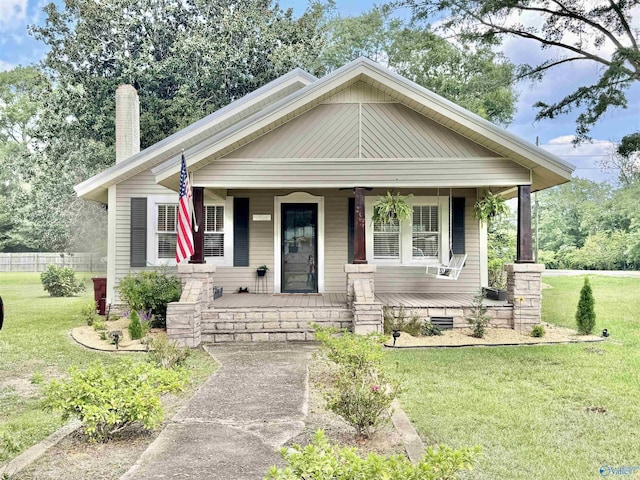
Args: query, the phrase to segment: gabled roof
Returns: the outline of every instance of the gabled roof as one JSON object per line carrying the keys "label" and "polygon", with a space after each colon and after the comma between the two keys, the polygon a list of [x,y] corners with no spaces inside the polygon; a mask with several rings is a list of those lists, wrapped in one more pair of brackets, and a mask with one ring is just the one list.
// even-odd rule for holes
{"label": "gabled roof", "polygon": [[78,196],[87,199],[107,203],[107,197],[108,187],[119,183],[153,167],[170,158],[174,158],[183,150],[187,150],[202,141],[231,126],[268,105],[317,80],[314,76],[301,69],[297,68],[292,71],[267,84],[251,93],[237,100],[125,160],[118,163],[74,187]]}
{"label": "gabled roof", "polygon": [[[339,91],[361,80],[412,109],[487,148],[531,170],[532,174],[532,190],[539,190],[568,181],[575,167],[554,155],[501,128],[444,98],[366,58],[362,57],[352,62],[225,129],[201,141],[185,151],[190,170],[195,171],[294,118],[308,111]],[[177,155],[152,169],[157,183],[176,190],[179,179],[179,159]]]}

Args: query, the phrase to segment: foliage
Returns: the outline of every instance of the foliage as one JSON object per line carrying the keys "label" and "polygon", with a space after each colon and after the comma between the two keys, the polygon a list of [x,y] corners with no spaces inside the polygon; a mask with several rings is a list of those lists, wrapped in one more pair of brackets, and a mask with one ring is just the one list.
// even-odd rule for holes
{"label": "foliage", "polygon": [[58,297],[67,297],[75,295],[81,292],[85,291],[85,283],[76,279],[74,270],[70,267],[62,267],[51,264],[49,264],[44,272],[40,276],[41,282],[44,288],[51,296]]}
{"label": "foliage", "polygon": [[364,438],[369,438],[374,430],[389,420],[389,410],[392,402],[399,392],[399,380],[390,378],[380,370],[354,370],[348,366],[341,366],[331,391],[327,396],[328,406],[331,410],[342,417],[355,428],[357,437]]}
{"label": "foliage", "polygon": [[369,437],[373,430],[388,419],[389,407],[399,391],[399,380],[388,378],[382,369],[381,364],[384,355],[382,343],[387,337],[379,334],[357,335],[344,329],[325,328],[314,325],[316,339],[320,342],[322,351],[338,366],[338,371],[330,391],[327,396],[329,408],[342,417],[355,428],[357,437]]}
{"label": "foliage", "polygon": [[514,86],[515,67],[504,56],[487,47],[472,47],[462,42],[454,43],[434,32],[430,26],[422,22],[407,22],[393,16],[389,9],[375,7],[359,16],[345,17],[330,11],[331,17],[327,23],[328,39],[322,50],[321,62],[327,70],[333,70],[361,56],[367,57],[390,68],[401,75],[492,122],[505,125],[510,123],[514,115],[517,96]]}
{"label": "foliage", "polygon": [[592,334],[596,322],[595,303],[591,286],[588,277],[585,277],[583,286],[580,292],[580,296],[575,317],[579,333],[586,335]]}
{"label": "foliage", "polygon": [[545,336],[546,332],[544,326],[545,325],[540,324],[532,326],[531,335],[533,337],[540,338]]}
{"label": "foliage", "polygon": [[[414,19],[439,18],[440,29],[463,40],[468,39],[487,45],[494,45],[505,39],[516,37],[536,43],[544,50],[552,52],[550,57],[536,65],[527,65],[522,69],[521,76],[533,79],[541,78],[548,70],[566,63],[590,63],[602,67],[599,79],[592,85],[583,85],[551,105],[541,101],[536,104],[540,109],[536,118],[554,118],[581,106],[585,110],[576,117],[578,139],[588,138],[589,129],[611,108],[619,107],[626,108],[628,102],[626,92],[634,84],[640,80],[640,51],[633,28],[632,14],[637,2],[618,1],[602,2],[584,2],[580,0],[570,0],[540,3],[529,0],[497,0],[489,2],[481,0],[404,0],[396,3],[412,7]],[[527,22],[523,17],[534,19]]]}
{"label": "foliage", "polygon": [[93,323],[93,327],[95,331],[106,331],[107,329],[106,323],[101,319],[96,319]]}
{"label": "foliage", "polygon": [[415,337],[420,335],[422,322],[417,314],[408,318],[406,314],[403,306],[400,307],[396,316],[392,307],[384,306],[383,311],[384,326],[383,327],[385,335],[390,335],[395,330],[399,330]]}
{"label": "foliage", "polygon": [[191,353],[190,349],[185,347],[181,347],[174,341],[169,340],[165,335],[153,338],[152,338],[149,344],[148,360],[152,363],[159,367],[167,369],[170,368],[182,367],[184,365]]}
{"label": "foliage", "polygon": [[494,195],[491,191],[486,190],[482,198],[475,203],[473,209],[474,217],[477,219],[485,222],[496,217],[500,217],[509,213],[509,209],[505,202],[505,198],[497,194]]}
{"label": "foliage", "polygon": [[442,335],[442,331],[439,326],[435,325],[429,321],[426,321],[422,324],[421,329],[421,334],[425,336],[438,336]]}
{"label": "foliage", "polygon": [[354,372],[373,371],[378,369],[384,355],[383,344],[387,337],[377,333],[371,333],[367,335],[357,335],[345,329],[340,330],[333,328],[314,325],[314,328],[316,340],[320,342],[321,348],[326,354],[328,359],[341,366],[343,366]]}
{"label": "foliage", "polygon": [[414,466],[405,455],[396,455],[385,457],[371,452],[365,459],[359,456],[355,448],[330,445],[323,431],[319,430],[315,434],[312,443],[304,447],[296,445],[289,449],[283,448],[280,453],[287,464],[285,468],[271,467],[264,480],[303,480],[365,479],[408,480],[441,480],[458,478],[458,473],[467,470],[471,471],[475,460],[481,451],[479,447],[471,448],[467,447],[455,450],[443,445],[428,448],[422,459]]}
{"label": "foliage", "polygon": [[109,365],[104,365],[100,362],[92,362],[84,372],[73,366],[69,371],[69,378],[61,380],[53,380],[45,389],[45,408],[49,411],[61,411],[64,418],[78,417],[83,424],[85,433],[96,440],[108,438],[131,424],[138,423],[147,429],[157,428],[163,420],[163,412],[160,401],[160,395],[169,392],[179,392],[186,386],[188,372],[179,370],[168,370],[157,368],[146,362],[136,362],[128,359]]}
{"label": "foliage", "polygon": [[131,311],[147,311],[151,310],[163,327],[166,320],[166,316],[167,304],[179,300],[181,292],[181,282],[177,277],[169,275],[163,270],[148,270],[135,274],[131,273],[121,280],[117,288],[123,301],[126,302]]}
{"label": "foliage", "polygon": [[88,326],[92,326],[95,321],[101,319],[97,312],[95,301],[91,301],[82,307],[81,311],[81,315],[84,319]]}
{"label": "foliage", "polygon": [[466,318],[471,327],[473,337],[478,338],[483,338],[487,327],[489,325],[491,318],[487,313],[487,308],[485,305],[484,306],[482,292],[474,297],[470,310],[470,315]]}
{"label": "foliage", "polygon": [[139,315],[136,310],[132,310],[129,317],[130,321],[128,327],[129,335],[132,340],[137,340],[143,337],[143,328],[141,324]]}
{"label": "foliage", "polygon": [[372,224],[381,224],[384,226],[395,226],[399,222],[410,220],[413,212],[407,201],[413,195],[411,194],[404,196],[387,191],[384,196],[379,196],[373,206]]}

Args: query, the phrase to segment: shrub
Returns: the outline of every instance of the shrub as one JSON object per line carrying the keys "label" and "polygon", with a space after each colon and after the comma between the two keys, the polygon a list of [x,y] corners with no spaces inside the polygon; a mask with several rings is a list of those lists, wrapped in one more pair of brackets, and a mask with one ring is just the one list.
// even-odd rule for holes
{"label": "shrub", "polygon": [[429,321],[425,321],[422,325],[421,330],[421,334],[425,336],[437,336],[442,335],[442,330],[438,326],[433,324]]}
{"label": "shrub", "polygon": [[470,315],[467,319],[467,321],[471,326],[472,336],[476,338],[483,338],[487,327],[489,324],[491,319],[487,314],[487,308],[483,303],[483,298],[481,293],[474,297],[470,311]]}
{"label": "shrub", "polygon": [[385,335],[390,335],[393,330],[399,330],[415,337],[420,335],[422,323],[418,315],[413,315],[409,320],[404,312],[404,307],[400,307],[397,317],[395,315],[393,309],[387,306],[383,306],[383,311],[384,327],[383,327]]}
{"label": "shrub", "polygon": [[588,277],[585,277],[584,284],[581,290],[576,313],[576,320],[579,333],[586,335],[591,334],[595,326],[596,316],[594,308],[595,302]]}
{"label": "shrub", "polygon": [[181,347],[174,341],[170,341],[165,335],[151,339],[148,345],[149,347],[148,360],[155,365],[165,369],[179,367],[183,365],[191,353],[190,349],[185,347]]}
{"label": "shrub", "polygon": [[436,448],[429,447],[421,460],[415,466],[405,455],[394,455],[386,457],[371,452],[365,459],[359,456],[355,448],[330,445],[323,431],[319,430],[315,435],[311,444],[304,447],[296,445],[289,449],[284,448],[279,452],[288,465],[282,469],[272,465],[264,480],[303,480],[358,479],[415,480],[436,480],[457,478],[459,473],[466,470],[472,470],[474,462],[480,451],[480,447],[467,447],[456,450],[443,445]]}
{"label": "shrub", "polygon": [[356,436],[362,438],[368,438],[375,429],[389,420],[389,409],[392,402],[399,392],[399,382],[390,380],[381,372],[371,371],[355,371],[342,367],[333,385],[334,389],[327,395],[328,406],[332,411],[345,419],[356,431]]}
{"label": "shrub", "polygon": [[339,365],[354,371],[363,371],[378,370],[384,355],[383,344],[387,337],[381,334],[373,333],[366,335],[357,335],[345,329],[340,330],[333,328],[322,327],[314,325],[316,339],[321,343],[321,348],[326,354],[328,358]]}
{"label": "shrub", "polygon": [[40,276],[43,287],[52,297],[67,297],[72,296],[85,290],[85,286],[83,282],[77,281],[74,270],[70,267],[61,267],[51,264],[49,264],[44,272]]}
{"label": "shrub", "polygon": [[132,340],[137,340],[143,337],[143,328],[139,318],[139,314],[134,309],[130,313],[130,322],[128,326],[129,335]]}
{"label": "shrub", "polygon": [[92,301],[83,306],[81,310],[81,314],[85,321],[88,326],[92,326],[96,320],[99,320],[100,318],[97,312],[96,306],[94,301]]}
{"label": "shrub", "polygon": [[103,331],[107,330],[106,323],[101,319],[97,319],[93,322],[93,326],[94,330],[99,331]]}
{"label": "shrub", "polygon": [[180,281],[177,277],[169,275],[163,270],[158,271],[152,270],[150,271],[144,271],[137,274],[130,274],[121,280],[117,288],[123,301],[125,301],[131,311],[150,311],[154,314],[156,321],[156,325],[162,327],[166,326],[166,316],[167,304],[179,300],[181,292],[181,285]]}
{"label": "shrub", "polygon": [[532,327],[531,334],[532,337],[541,338],[545,336],[546,332],[544,326],[541,324],[539,324]]}
{"label": "shrub", "polygon": [[85,433],[94,439],[104,439],[112,436],[131,424],[138,423],[147,429],[154,429],[160,425],[164,415],[160,401],[160,394],[181,391],[186,385],[188,372],[181,370],[166,370],[157,368],[146,362],[134,363],[130,358],[110,365],[104,365],[100,362],[92,362],[84,372],[73,366],[69,371],[69,378],[61,380],[53,380],[45,389],[45,410],[50,411],[61,411],[64,421],[75,416],[83,423]]}

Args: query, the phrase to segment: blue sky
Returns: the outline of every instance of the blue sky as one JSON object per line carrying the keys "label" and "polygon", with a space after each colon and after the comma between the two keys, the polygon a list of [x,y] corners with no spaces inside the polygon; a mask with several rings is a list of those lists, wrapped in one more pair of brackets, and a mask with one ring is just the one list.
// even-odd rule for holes
{"label": "blue sky", "polygon": [[[596,180],[610,179],[615,175],[600,171],[596,162],[609,152],[612,141],[617,141],[626,134],[640,130],[640,85],[635,85],[629,93],[629,108],[612,111],[592,130],[593,143],[574,148],[570,142],[575,129],[574,120],[579,112],[554,119],[535,122],[535,109],[531,106],[538,100],[553,102],[583,84],[587,84],[597,78],[598,68],[585,62],[581,65],[568,64],[550,71],[542,82],[531,84],[524,83],[519,86],[520,94],[516,117],[508,130],[532,142],[538,137],[542,146],[577,166],[576,175]],[[45,53],[45,48],[28,34],[28,25],[42,23],[44,16],[42,9],[47,2],[43,0],[0,0],[0,70],[9,69],[16,65],[27,65],[39,61]],[[511,40],[504,43],[505,54],[516,63],[533,62],[545,58],[545,54],[538,46],[523,40]],[[375,2],[368,0],[336,0],[337,10],[344,15],[356,15],[371,8]],[[302,14],[307,4],[306,0],[280,0],[281,7],[294,9],[295,14]],[[640,10],[633,23],[640,30]]]}

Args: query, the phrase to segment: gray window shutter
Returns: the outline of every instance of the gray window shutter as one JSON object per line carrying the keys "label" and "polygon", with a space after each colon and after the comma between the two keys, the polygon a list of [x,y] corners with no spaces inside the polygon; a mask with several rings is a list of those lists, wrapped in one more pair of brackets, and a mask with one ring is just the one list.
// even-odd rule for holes
{"label": "gray window shutter", "polygon": [[147,198],[131,198],[130,231],[130,267],[143,267],[147,266],[147,260],[146,256],[147,248]]}
{"label": "gray window shutter", "polygon": [[454,254],[465,254],[465,197],[454,197],[452,200],[452,249]]}
{"label": "gray window shutter", "polygon": [[234,266],[249,266],[249,198],[234,198],[233,224],[234,234],[233,243],[234,241]]}

